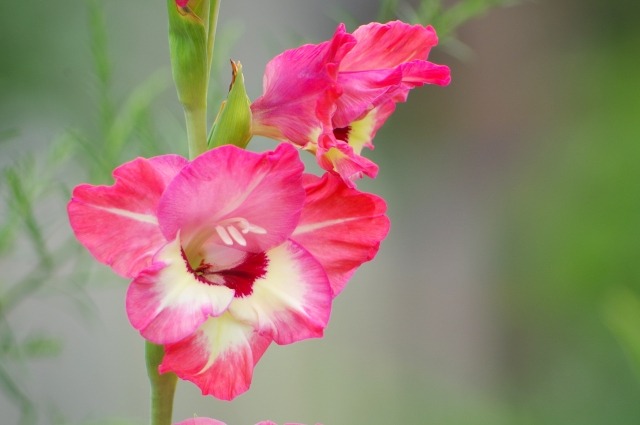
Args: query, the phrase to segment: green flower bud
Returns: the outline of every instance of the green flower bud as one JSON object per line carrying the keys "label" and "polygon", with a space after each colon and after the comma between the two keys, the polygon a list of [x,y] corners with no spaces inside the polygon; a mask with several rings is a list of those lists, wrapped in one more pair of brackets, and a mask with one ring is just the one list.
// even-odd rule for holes
{"label": "green flower bud", "polygon": [[169,42],[173,75],[179,98],[185,109],[192,110],[201,109],[206,107],[207,90],[209,77],[208,41],[209,11],[209,1],[198,2],[198,7],[191,8],[187,2],[176,2],[176,0],[167,0],[168,4],[169,26]]}
{"label": "green flower bud", "polygon": [[227,99],[221,106],[209,136],[208,145],[211,148],[227,144],[232,144],[245,149],[252,135],[251,129],[252,117],[250,106],[251,103],[246,91],[241,63],[231,61],[232,71],[232,80]]}

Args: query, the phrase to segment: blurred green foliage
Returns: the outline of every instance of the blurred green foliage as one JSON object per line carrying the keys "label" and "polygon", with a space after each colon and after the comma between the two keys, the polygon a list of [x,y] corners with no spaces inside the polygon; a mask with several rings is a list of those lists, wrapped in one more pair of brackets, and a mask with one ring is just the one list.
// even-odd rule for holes
{"label": "blurred green foliage", "polygon": [[[45,151],[27,152],[1,169],[0,192],[4,200],[0,224],[0,254],[4,263],[9,264],[25,257],[35,257],[30,266],[13,282],[7,281],[10,275],[0,276],[0,393],[12,400],[21,413],[20,425],[37,424],[39,415],[45,415],[41,407],[32,403],[21,382],[28,370],[28,363],[36,358],[53,356],[59,353],[63,343],[52,336],[40,333],[17,339],[9,315],[27,299],[46,287],[62,293],[80,305],[85,314],[91,310],[85,306],[90,304],[85,289],[86,266],[79,266],[79,260],[88,255],[79,249],[72,235],[68,232],[65,240],[52,242],[51,234],[58,224],[38,213],[54,204],[62,210],[70,196],[70,188],[67,184],[68,172],[80,173],[94,183],[109,183],[114,168],[131,157],[139,155],[154,156],[167,150],[151,116],[153,103],[170,85],[170,75],[158,71],[133,89],[122,102],[113,101],[113,82],[112,61],[108,51],[107,36],[102,7],[98,1],[88,2],[89,38],[97,89],[96,110],[97,121],[80,128],[70,129],[49,143]],[[0,132],[0,140],[10,148],[13,139],[17,139],[20,133],[12,128]],[[30,247],[21,246],[28,240]],[[63,416],[56,422],[65,423]],[[104,421],[103,423],[126,423]]]}
{"label": "blurred green foliage", "polygon": [[[529,157],[514,185],[506,216],[504,286],[500,288],[504,298],[505,318],[509,335],[506,379],[513,405],[535,419],[534,423],[633,424],[640,422],[640,379],[629,371],[639,368],[640,322],[638,298],[640,294],[640,165],[640,97],[631,93],[640,93],[638,46],[640,42],[640,31],[635,34],[603,39],[597,33],[587,49],[571,52],[559,68],[573,76],[565,99],[555,98],[560,103],[555,123],[535,143],[541,144],[536,155]],[[621,345],[628,355],[625,359]]]}

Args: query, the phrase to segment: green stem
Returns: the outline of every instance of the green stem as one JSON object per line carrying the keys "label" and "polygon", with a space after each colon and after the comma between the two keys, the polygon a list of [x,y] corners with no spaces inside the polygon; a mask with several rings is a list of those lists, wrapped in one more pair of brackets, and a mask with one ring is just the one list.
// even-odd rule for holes
{"label": "green stem", "polygon": [[177,380],[177,376],[171,372],[160,375],[158,369],[164,355],[164,350],[163,346],[154,344],[146,341],[145,350],[147,371],[151,386],[151,425],[172,425],[172,419],[173,401]]}
{"label": "green stem", "polygon": [[186,107],[184,108],[186,123],[188,141],[189,151],[189,158],[192,160],[207,150],[207,122],[206,118],[207,112],[206,104],[203,108],[193,109]]}
{"label": "green stem", "polygon": [[207,75],[210,76],[213,53],[215,41],[219,11],[221,0],[211,0],[210,4],[209,15],[208,31],[207,46],[207,56],[208,60],[207,69]]}

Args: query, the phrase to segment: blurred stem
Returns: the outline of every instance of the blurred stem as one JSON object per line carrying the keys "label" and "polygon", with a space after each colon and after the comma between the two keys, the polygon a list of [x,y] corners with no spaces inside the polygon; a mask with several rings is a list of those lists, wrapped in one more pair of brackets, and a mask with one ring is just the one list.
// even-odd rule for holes
{"label": "blurred stem", "polygon": [[207,147],[207,122],[206,124],[207,109],[205,105],[204,107],[195,109],[189,108],[184,108],[186,123],[189,151],[189,157],[191,160],[195,158],[206,151]]}
{"label": "blurred stem", "polygon": [[146,341],[145,350],[147,371],[151,386],[151,425],[171,425],[172,421],[173,400],[178,377],[173,373],[158,374],[158,368],[164,355],[164,350],[163,346],[154,344]]}
{"label": "blurred stem", "polygon": [[21,390],[1,364],[0,365],[0,387],[4,388],[4,393],[12,398],[19,408],[21,412],[21,417],[18,425],[32,425],[36,423],[36,419],[35,407],[29,399]]}

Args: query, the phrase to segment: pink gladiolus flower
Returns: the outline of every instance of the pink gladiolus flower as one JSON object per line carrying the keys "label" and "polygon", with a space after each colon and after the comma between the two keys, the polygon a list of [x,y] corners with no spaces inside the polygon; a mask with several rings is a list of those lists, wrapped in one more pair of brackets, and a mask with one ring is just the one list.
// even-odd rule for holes
{"label": "pink gladiolus flower", "polygon": [[303,165],[292,145],[282,144],[275,151],[259,154],[228,146],[212,149],[191,162],[175,155],[165,155],[147,159],[139,158],[114,169],[115,184],[111,186],[81,185],[75,188],[68,209],[71,225],[79,241],[100,261],[110,266],[120,275],[133,279],[127,292],[126,309],[131,324],[149,341],[164,345],[165,355],[159,369],[161,373],[171,371],[199,386],[203,393],[229,400],[248,389],[255,365],[271,342],[286,344],[322,335],[329,318],[332,301],[358,266],[374,256],[389,227],[384,201],[378,197],[346,187],[339,177],[328,174],[321,178],[303,175]]}
{"label": "pink gladiolus flower", "polygon": [[188,4],[189,0],[175,0],[177,6],[181,7],[185,7]]}
{"label": "pink gladiolus flower", "polygon": [[[214,419],[206,418],[191,418],[193,419],[188,419],[181,422],[174,424],[177,425],[227,425],[220,421]],[[271,421],[261,421],[255,425],[278,425]],[[283,425],[304,425],[297,423],[287,423]],[[320,423],[315,425],[321,425]]]}
{"label": "pink gladiolus flower", "polygon": [[314,153],[320,165],[326,170],[340,174],[348,185],[353,186],[353,180],[363,176],[376,177],[378,165],[359,155],[364,147],[373,148],[372,140],[378,130],[394,110],[396,102],[404,102],[412,88],[428,84],[447,85],[450,81],[450,72],[448,67],[426,61],[431,48],[437,44],[437,37],[433,28],[393,21],[386,24],[372,23],[358,28],[351,34],[346,33],[344,24],[339,25],[331,40],[317,45],[306,45],[284,52],[267,63],[263,83],[264,93],[252,105],[254,133],[293,143]]}

